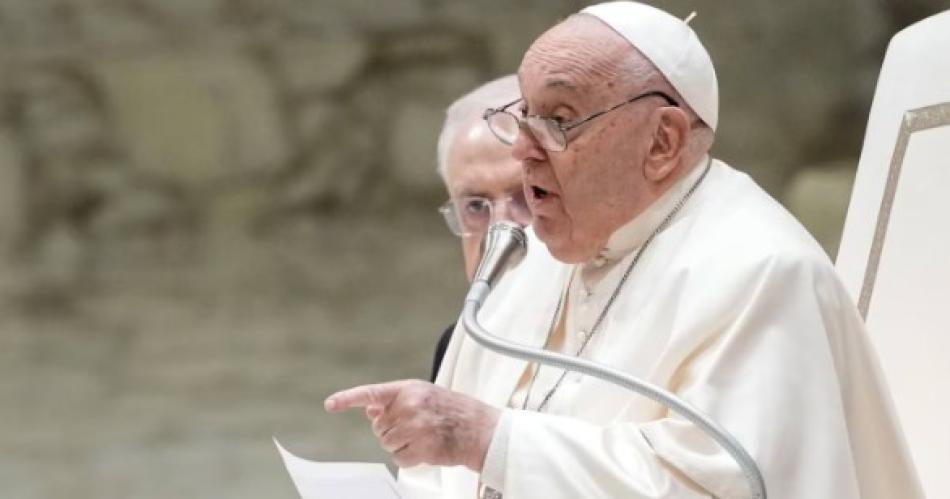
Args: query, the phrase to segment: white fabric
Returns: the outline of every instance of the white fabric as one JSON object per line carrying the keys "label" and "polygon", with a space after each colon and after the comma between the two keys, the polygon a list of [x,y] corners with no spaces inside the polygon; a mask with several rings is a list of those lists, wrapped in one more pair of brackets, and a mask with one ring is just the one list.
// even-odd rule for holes
{"label": "white fabric", "polygon": [[[586,337],[593,331],[585,352],[595,351],[601,342],[601,336],[593,327],[614,288],[608,289],[600,285],[604,278],[614,274],[612,282],[616,284],[629,263],[629,259],[623,258],[642,245],[653,231],[668,215],[702,174],[709,159],[706,155],[687,175],[673,186],[641,215],[616,231],[609,239],[606,246],[594,260],[578,266],[572,272],[567,289],[565,302],[571,313],[563,314],[557,332],[561,335],[553,342],[548,342],[546,347],[573,356],[579,351]],[[511,428],[510,411],[505,411],[504,420],[500,421],[487,455],[481,477],[482,483],[502,491],[507,465],[506,450]],[[546,394],[556,385],[563,371],[555,368],[542,367],[534,383],[525,382],[516,386],[507,406],[514,408],[525,408],[537,412]],[[532,364],[522,376],[522,381],[532,376],[538,365]],[[582,377],[571,372],[564,380],[569,383],[577,383]]]}
{"label": "white fabric", "polygon": [[[655,239],[617,300],[589,357],[670,389],[717,420],[745,446],[762,469],[772,498],[911,499],[921,497],[911,472],[859,318],[822,250],[791,216],[744,175],[716,161],[706,180],[671,225]],[[507,451],[504,495],[508,499],[748,497],[747,485],[730,457],[690,424],[647,399],[593,379],[572,375],[551,401],[546,414],[513,410]],[[547,326],[572,268],[553,259],[530,231],[529,253],[520,266],[503,277],[479,316],[487,328],[523,344],[543,345]],[[436,382],[504,408],[526,363],[487,351],[456,330]],[[475,498],[479,475],[462,467],[444,468],[421,466],[400,471],[400,483],[407,498]],[[630,257],[626,256],[597,284],[593,297],[598,310]],[[573,303],[568,313],[584,324],[589,316]]]}
{"label": "white fabric", "polygon": [[[891,41],[880,73],[836,266],[856,302],[860,298],[866,274],[873,275],[866,325],[877,350],[927,496],[933,498],[950,498],[950,350],[950,323],[945,312],[950,299],[950,232],[946,231],[950,200],[950,80],[950,10],[927,19],[900,32]],[[872,245],[881,219],[887,219],[886,229],[881,234],[880,258],[876,271],[869,267]],[[889,178],[895,188],[889,210],[881,211]],[[901,128],[912,126],[917,129],[904,137],[907,146],[902,156],[898,148]],[[900,168],[892,172],[892,160]]]}
{"label": "white fabric", "polygon": [[507,451],[511,430],[511,410],[503,410],[497,423],[494,435],[488,448],[480,477],[481,483],[496,490],[504,490],[505,486],[505,476],[507,464]]}
{"label": "white fabric", "polygon": [[654,7],[631,1],[618,1],[598,4],[583,9],[580,13],[594,16],[606,24],[652,61],[701,119],[713,130],[717,128],[719,103],[717,78],[711,58],[693,30],[686,22]]}

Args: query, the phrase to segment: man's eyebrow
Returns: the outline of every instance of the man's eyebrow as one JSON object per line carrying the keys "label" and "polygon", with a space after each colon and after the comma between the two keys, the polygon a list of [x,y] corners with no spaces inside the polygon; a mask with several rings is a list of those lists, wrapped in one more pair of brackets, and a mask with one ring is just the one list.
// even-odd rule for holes
{"label": "man's eyebrow", "polygon": [[474,190],[469,188],[463,188],[459,193],[459,197],[483,197],[487,198],[489,196],[486,192],[478,190]]}
{"label": "man's eyebrow", "polygon": [[545,83],[545,87],[552,88],[562,88],[571,91],[577,91],[578,89],[575,83],[569,80],[560,78],[550,78]]}

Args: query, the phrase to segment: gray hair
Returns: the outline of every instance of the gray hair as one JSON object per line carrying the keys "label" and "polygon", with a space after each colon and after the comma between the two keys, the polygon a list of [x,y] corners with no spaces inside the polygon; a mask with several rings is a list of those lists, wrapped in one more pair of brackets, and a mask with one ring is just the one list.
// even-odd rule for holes
{"label": "gray hair", "polygon": [[696,113],[679,93],[653,63],[635,47],[631,46],[629,56],[624,58],[619,65],[619,78],[631,86],[643,90],[660,90],[671,96],[680,106],[687,115],[691,123],[700,122],[690,132],[686,150],[687,159],[696,160],[709,151],[715,139],[715,133]]}
{"label": "gray hair", "polygon": [[448,158],[452,144],[462,127],[467,126],[474,120],[480,119],[484,111],[488,108],[501,106],[520,98],[520,91],[517,76],[510,74],[484,84],[453,102],[447,109],[444,123],[438,139],[437,150],[437,170],[443,181],[447,181]]}

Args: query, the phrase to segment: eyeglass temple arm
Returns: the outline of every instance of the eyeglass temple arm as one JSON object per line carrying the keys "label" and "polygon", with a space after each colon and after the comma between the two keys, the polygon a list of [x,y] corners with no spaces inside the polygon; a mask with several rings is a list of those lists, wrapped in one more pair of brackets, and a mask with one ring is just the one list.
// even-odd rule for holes
{"label": "eyeglass temple arm", "polygon": [[607,109],[593,114],[578,122],[567,125],[559,126],[562,131],[566,132],[594,119],[626,105],[642,99],[655,96],[660,97],[666,101],[669,106],[678,107],[680,106],[672,97],[661,91],[652,91],[634,97]]}
{"label": "eyeglass temple arm", "polygon": [[487,108],[483,113],[483,119],[487,119],[492,115],[500,112],[504,112],[508,108],[524,99],[520,97],[502,106],[495,108]]}

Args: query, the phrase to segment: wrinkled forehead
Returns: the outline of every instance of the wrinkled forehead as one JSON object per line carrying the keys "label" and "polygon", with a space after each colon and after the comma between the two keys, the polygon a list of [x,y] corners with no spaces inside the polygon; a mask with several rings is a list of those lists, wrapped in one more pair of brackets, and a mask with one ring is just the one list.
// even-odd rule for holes
{"label": "wrinkled forehead", "polygon": [[449,155],[450,164],[460,156],[471,157],[478,159],[491,160],[500,157],[510,157],[510,149],[496,138],[487,125],[484,119],[480,117],[474,117],[460,124],[451,139]]}
{"label": "wrinkled forehead", "polygon": [[510,147],[503,144],[488,130],[484,120],[467,122],[453,137],[447,160],[446,181],[451,195],[456,196],[476,195],[488,197],[521,189],[521,170],[519,162],[512,157]]}
{"label": "wrinkled forehead", "polygon": [[620,78],[625,58],[630,57],[633,50],[629,43],[599,20],[587,15],[575,15],[545,32],[533,43],[524,56],[518,74],[523,97],[529,102],[551,92],[576,94],[594,99],[613,92]]}
{"label": "wrinkled forehead", "polygon": [[485,164],[510,159],[511,155],[510,147],[499,141],[489,129],[484,120],[479,117],[468,120],[462,123],[452,136],[449,146],[447,162],[450,175],[457,170],[470,168],[471,164]]}

